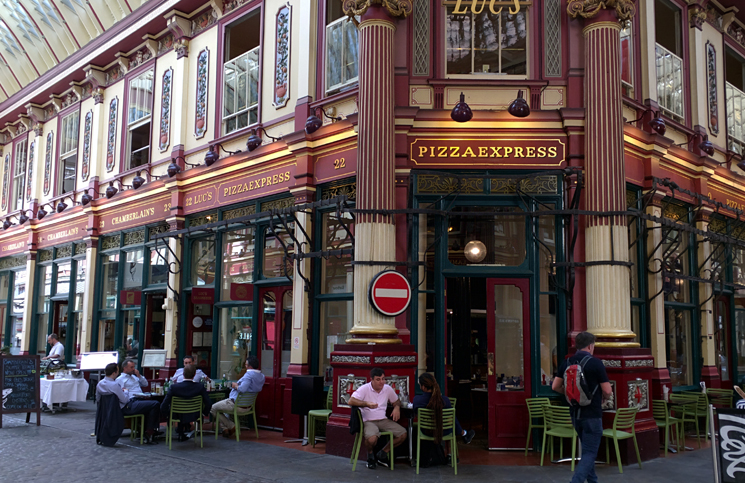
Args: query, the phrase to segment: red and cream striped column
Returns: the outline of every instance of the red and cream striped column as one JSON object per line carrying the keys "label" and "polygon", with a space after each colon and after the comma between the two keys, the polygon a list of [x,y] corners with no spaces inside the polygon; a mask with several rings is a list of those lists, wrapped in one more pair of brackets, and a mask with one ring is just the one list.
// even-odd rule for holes
{"label": "red and cream striped column", "polygon": [[[359,26],[359,65],[357,193],[356,209],[391,210],[395,208],[394,51],[395,16],[406,16],[411,10],[397,10],[385,2],[368,1],[344,2],[345,12],[349,15],[361,15]],[[371,280],[376,274],[390,266],[363,264],[369,261],[388,262],[396,259],[395,244],[396,235],[393,216],[378,214],[357,214],[355,226],[355,262],[363,262],[354,266],[354,323],[348,343],[401,343],[394,319],[375,312],[368,300],[368,288]]]}
{"label": "red and cream striped column", "polygon": [[[570,1],[568,11],[571,15],[585,17],[585,103],[586,109],[585,136],[586,210],[600,212],[624,211],[626,207],[622,97],[620,63],[620,20],[628,20],[633,13],[633,3],[630,13],[612,9],[584,10],[592,2]],[[598,346],[615,347],[638,347],[631,329],[629,266],[604,262],[629,262],[628,231],[625,217],[588,216],[585,237],[587,308],[587,329],[598,337]]]}

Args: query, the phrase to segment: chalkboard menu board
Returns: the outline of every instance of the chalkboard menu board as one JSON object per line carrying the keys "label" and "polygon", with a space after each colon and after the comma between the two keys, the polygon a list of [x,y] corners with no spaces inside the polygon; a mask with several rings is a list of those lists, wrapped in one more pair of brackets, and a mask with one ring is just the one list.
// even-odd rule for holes
{"label": "chalkboard menu board", "polygon": [[30,421],[30,413],[37,412],[37,425],[40,425],[41,406],[40,401],[40,360],[39,356],[0,356],[0,388],[2,388],[2,404],[0,408],[0,429],[2,425],[2,413],[27,413],[26,423]]}

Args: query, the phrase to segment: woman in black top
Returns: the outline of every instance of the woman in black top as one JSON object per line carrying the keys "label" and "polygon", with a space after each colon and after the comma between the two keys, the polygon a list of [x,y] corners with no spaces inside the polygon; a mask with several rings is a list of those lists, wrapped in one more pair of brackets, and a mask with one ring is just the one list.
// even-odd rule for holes
{"label": "woman in black top", "polygon": [[[434,437],[438,443],[443,434],[442,429],[442,409],[448,409],[452,407],[449,399],[441,393],[439,385],[434,377],[428,373],[423,373],[419,378],[419,384],[423,393],[414,397],[413,404],[413,409],[424,408],[434,410],[436,417],[436,430],[437,436]],[[465,443],[469,444],[475,435],[475,431],[471,430],[467,432],[463,430],[457,418],[455,420],[455,427],[457,434],[463,437]],[[450,433],[449,430],[444,433],[446,435]]]}

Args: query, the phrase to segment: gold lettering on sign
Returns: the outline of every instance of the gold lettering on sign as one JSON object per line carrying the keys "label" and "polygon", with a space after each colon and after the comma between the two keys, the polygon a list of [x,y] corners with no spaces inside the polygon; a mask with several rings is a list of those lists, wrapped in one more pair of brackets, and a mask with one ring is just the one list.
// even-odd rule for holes
{"label": "gold lettering on sign", "polygon": [[[210,201],[213,199],[213,195],[211,191],[200,194],[193,195],[186,198],[185,205],[187,207],[196,205]],[[170,204],[169,202],[168,207],[170,211]]]}
{"label": "gold lettering on sign", "polygon": [[[560,154],[556,146],[471,146],[464,147],[458,146],[417,146],[418,150],[418,157],[446,158],[450,157],[473,158],[505,158],[509,157],[522,158],[556,158]],[[412,155],[416,152],[412,149]],[[342,163],[341,167],[343,167],[343,158]]]}
{"label": "gold lettering on sign", "polygon": [[48,241],[52,241],[71,236],[75,236],[79,233],[79,228],[75,227],[68,230],[65,230],[47,235],[46,240]]}
{"label": "gold lettering on sign", "polygon": [[259,189],[267,186],[271,186],[289,181],[290,179],[290,172],[288,171],[287,171],[273,175],[259,178],[227,187],[223,189],[223,197],[229,197],[238,195],[242,193]]}
{"label": "gold lettering on sign", "polygon": [[155,208],[146,208],[141,210],[130,213],[120,216],[112,218],[111,222],[113,226],[123,224],[131,221],[135,221],[142,218],[146,218],[155,215]]}
{"label": "gold lettering on sign", "polygon": [[[491,13],[497,15],[501,13],[503,7],[508,6],[511,14],[517,14],[520,10],[522,5],[526,6],[531,5],[532,2],[528,1],[512,0],[470,0],[470,12],[468,8],[469,0],[455,0],[455,7],[452,13],[455,14],[469,14],[467,13],[479,14],[483,12],[487,4]],[[443,5],[452,5],[453,0],[443,0]],[[497,9],[494,7],[500,7]]]}
{"label": "gold lettering on sign", "polygon": [[15,243],[3,246],[2,248],[2,252],[10,251],[15,250],[21,248],[25,246],[25,241],[20,241]]}

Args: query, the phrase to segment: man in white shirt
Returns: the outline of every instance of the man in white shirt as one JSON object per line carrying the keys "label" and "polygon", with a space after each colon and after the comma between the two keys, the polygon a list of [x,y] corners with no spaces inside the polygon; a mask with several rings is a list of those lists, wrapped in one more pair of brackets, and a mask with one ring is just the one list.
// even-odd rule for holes
{"label": "man in white shirt", "polygon": [[[257,357],[253,356],[249,356],[245,362],[246,368],[246,372],[238,382],[233,382],[231,391],[228,398],[217,402],[211,406],[211,415],[215,423],[216,432],[223,426],[222,435],[227,438],[231,438],[234,435],[236,430],[232,415],[229,419],[224,413],[233,413],[236,399],[240,393],[257,393],[261,391],[265,382],[265,376],[259,369],[259,362]],[[238,415],[243,414],[239,408]]]}
{"label": "man in white shirt", "polygon": [[[201,382],[203,379],[210,382],[210,378],[200,369],[196,369],[196,374],[193,379],[193,382]],[[175,383],[184,382],[184,368],[180,368],[173,375],[172,379]],[[186,355],[183,360],[184,367],[188,365],[194,365],[194,357],[190,355]]]}
{"label": "man in white shirt", "polygon": [[63,344],[59,340],[57,334],[53,333],[48,336],[48,343],[52,346],[48,356],[42,358],[42,360],[53,359],[59,359],[60,361],[64,361],[64,348]]}
{"label": "man in white shirt", "polygon": [[142,388],[147,387],[149,383],[145,377],[140,374],[132,360],[125,360],[122,366],[122,374],[115,379],[125,395],[129,398],[129,403],[121,409],[124,415],[139,414],[145,415],[145,425],[148,442],[155,444],[153,440],[152,436],[159,428],[160,406],[157,401],[142,399],[137,398],[143,394]]}

